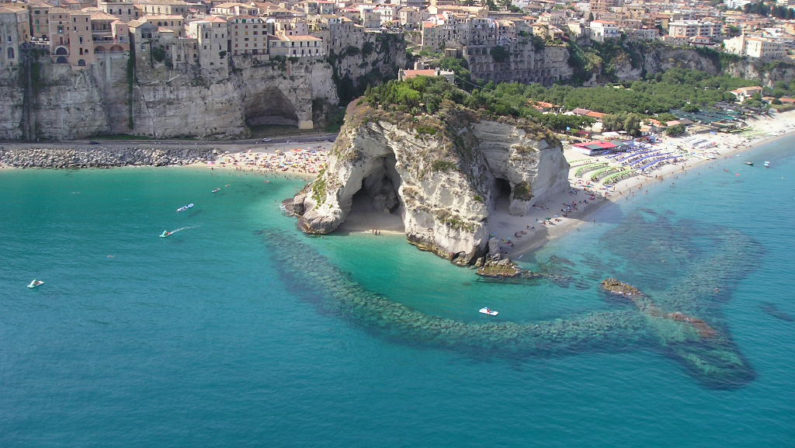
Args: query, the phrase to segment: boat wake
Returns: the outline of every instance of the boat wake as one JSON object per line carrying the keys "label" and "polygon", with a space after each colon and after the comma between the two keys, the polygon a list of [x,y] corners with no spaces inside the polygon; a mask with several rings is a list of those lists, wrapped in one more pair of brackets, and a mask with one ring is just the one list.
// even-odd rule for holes
{"label": "boat wake", "polygon": [[171,236],[179,232],[186,230],[193,229],[198,227],[200,226],[184,226],[186,227],[182,227],[169,231],[164,230],[160,235],[161,238],[166,238]]}

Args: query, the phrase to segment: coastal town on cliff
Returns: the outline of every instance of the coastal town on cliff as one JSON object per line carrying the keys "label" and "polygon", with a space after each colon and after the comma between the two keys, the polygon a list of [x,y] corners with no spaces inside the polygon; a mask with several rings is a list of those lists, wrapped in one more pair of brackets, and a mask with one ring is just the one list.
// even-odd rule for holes
{"label": "coastal town on cliff", "polygon": [[[36,319],[68,302],[75,305],[67,314],[79,322],[114,321],[116,317],[82,318],[81,313],[112,305],[113,291],[125,291],[103,271],[110,262],[132,269],[156,259],[178,265],[214,263],[202,280],[235,272],[235,258],[203,250],[228,237],[215,235],[219,222],[248,237],[257,258],[248,264],[269,273],[266,284],[240,273],[242,288],[273,301],[263,308],[292,317],[294,309],[310,309],[346,328],[322,334],[336,345],[350,327],[370,341],[401,346],[400,357],[430,351],[480,364],[484,360],[510,360],[512,377],[543,375],[543,369],[516,367],[540,358],[552,369],[593,356],[653,353],[686,378],[689,394],[755,393],[771,363],[757,362],[737,311],[751,288],[746,287],[774,251],[764,237],[776,233],[767,215],[753,217],[758,234],[729,219],[710,221],[711,205],[685,212],[647,199],[670,194],[669,205],[685,199],[679,188],[703,188],[731,205],[737,184],[754,192],[754,182],[775,182],[775,193],[788,189],[787,157],[768,148],[790,145],[795,126],[795,3],[791,0],[542,0],[446,0],[227,2],[200,0],[0,0],[0,180],[10,195],[0,205],[0,234],[8,243],[5,265],[58,244],[69,245],[75,261],[56,258],[26,267],[24,279],[0,274],[1,289],[36,304]],[[103,240],[116,230],[115,223],[86,239],[77,224],[59,226],[57,207],[30,204],[29,212],[15,214],[15,195],[68,195],[70,201],[101,196],[81,175],[100,177],[99,170],[119,181],[115,201],[136,211],[135,227],[114,237],[139,239],[134,256]],[[244,310],[248,306],[229,302],[219,279],[218,289],[205,287],[201,322],[187,324],[200,340],[207,329],[235,326],[221,307]],[[199,279],[170,277],[170,284],[134,283],[138,295],[177,297]],[[413,270],[429,272],[413,281],[433,290],[451,282],[478,295],[427,299],[410,287]],[[768,297],[757,309],[778,326],[792,324],[791,305]],[[112,325],[91,340],[135,339]],[[108,304],[80,303],[89,290],[108,292]],[[0,435],[0,446],[22,446],[40,439]],[[225,351],[255,353],[242,339],[229,338]],[[18,241],[1,230],[29,219]],[[25,356],[38,356],[43,348],[16,340]],[[718,184],[692,181],[719,171],[724,176]],[[144,186],[135,184],[133,168],[155,180]],[[10,361],[1,383],[22,373]],[[185,362],[175,345],[166,351],[174,363]],[[291,372],[314,372],[307,359]],[[273,364],[308,355],[298,350]],[[321,329],[289,330],[295,338]],[[22,175],[54,173],[38,182]],[[786,272],[776,277],[788,287],[794,286]],[[240,384],[248,386],[251,372],[240,372]],[[89,376],[113,376],[97,367]],[[502,300],[515,294],[528,303]],[[19,421],[10,433],[26,432]],[[644,377],[642,361],[633,374]],[[190,426],[207,426],[198,416]],[[14,333],[0,323],[0,334]]]}

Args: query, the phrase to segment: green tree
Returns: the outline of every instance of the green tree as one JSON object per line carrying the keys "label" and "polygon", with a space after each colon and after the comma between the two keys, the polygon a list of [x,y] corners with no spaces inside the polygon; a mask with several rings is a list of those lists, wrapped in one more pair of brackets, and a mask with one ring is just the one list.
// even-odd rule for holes
{"label": "green tree", "polygon": [[685,132],[685,126],[680,124],[673,126],[671,126],[665,129],[665,135],[673,137],[680,136],[684,134]]}
{"label": "green tree", "polygon": [[498,63],[506,62],[509,57],[509,53],[507,49],[503,46],[497,45],[490,50],[490,53],[494,61]]}

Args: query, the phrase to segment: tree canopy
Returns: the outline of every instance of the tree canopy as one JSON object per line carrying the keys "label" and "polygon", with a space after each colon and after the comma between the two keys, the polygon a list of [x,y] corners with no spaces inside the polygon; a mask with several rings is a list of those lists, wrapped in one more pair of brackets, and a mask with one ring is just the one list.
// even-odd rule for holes
{"label": "tree canopy", "polygon": [[[595,121],[589,117],[543,113],[535,108],[536,101],[547,102],[564,109],[584,108],[608,114],[603,120],[606,130],[623,130],[633,134],[638,134],[643,117],[654,115],[663,122],[677,118],[669,112],[676,109],[695,111],[713,106],[718,101],[735,101],[729,90],[756,84],[752,81],[723,75],[713,76],[703,72],[681,69],[672,69],[646,80],[612,86],[590,87],[578,87],[559,85],[547,87],[537,84],[499,83],[490,82],[468,93],[440,78],[418,77],[401,82],[393,81],[367,90],[365,99],[371,105],[416,115],[425,112],[433,114],[441,107],[442,101],[447,100],[493,116],[505,116],[525,118],[559,131],[579,129],[591,124]],[[778,93],[788,92],[793,83],[781,83],[776,86]]]}

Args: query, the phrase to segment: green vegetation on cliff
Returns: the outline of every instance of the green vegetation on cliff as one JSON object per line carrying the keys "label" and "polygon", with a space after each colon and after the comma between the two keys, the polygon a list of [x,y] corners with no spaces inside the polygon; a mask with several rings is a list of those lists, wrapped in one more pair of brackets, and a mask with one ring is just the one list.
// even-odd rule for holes
{"label": "green vegetation on cliff", "polygon": [[687,104],[710,106],[720,101],[734,101],[734,97],[729,91],[741,87],[757,85],[757,82],[726,76],[713,76],[699,71],[680,69],[672,69],[643,81],[637,81],[623,85],[595,87],[577,87],[557,85],[549,88],[538,85],[525,86],[523,95],[534,100],[548,102],[571,109],[578,108],[585,108],[607,113],[635,112],[643,114],[666,113],[673,109],[683,108]]}
{"label": "green vegetation on cliff", "polygon": [[[441,78],[416,77],[402,82],[392,81],[380,86],[366,89],[364,99],[369,105],[386,111],[406,113],[415,116],[425,113],[434,115],[442,108],[445,101],[461,105],[476,112],[484,117],[496,119],[501,117],[517,119],[523,118],[548,128],[563,130],[567,128],[576,129],[594,122],[590,117],[569,116],[553,114],[542,114],[529,104],[523,89],[530,86],[518,84],[488,84],[482,89],[475,89],[471,94],[456,87]],[[420,133],[430,134],[427,122],[417,128]],[[531,127],[527,130],[540,131],[541,126]]]}
{"label": "green vegetation on cliff", "polygon": [[[439,78],[420,77],[400,82],[394,81],[366,90],[364,98],[369,105],[386,111],[399,112],[416,116],[426,113],[432,115],[438,112],[445,101],[462,105],[485,117],[494,118],[504,117],[527,120],[557,131],[578,130],[593,124],[594,119],[586,116],[543,113],[536,109],[537,102],[553,103],[550,110],[585,108],[608,114],[602,120],[608,130],[623,130],[636,135],[645,116],[655,115],[664,122],[676,119],[669,111],[679,109],[691,112],[709,108],[721,101],[733,102],[735,98],[729,91],[740,87],[756,85],[756,82],[724,75],[712,76],[704,72],[681,69],[672,69],[642,81],[599,87],[578,87],[559,85],[547,87],[537,84],[528,85],[515,83],[486,84],[468,93]],[[415,126],[418,133],[433,134],[428,123]],[[782,94],[791,91],[791,84],[779,83],[776,92]]]}

